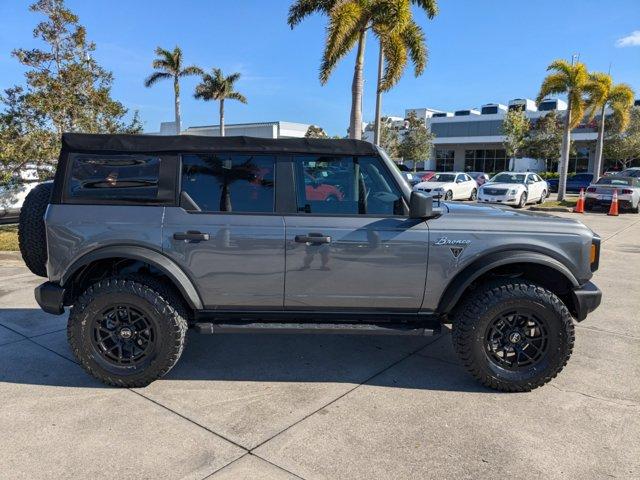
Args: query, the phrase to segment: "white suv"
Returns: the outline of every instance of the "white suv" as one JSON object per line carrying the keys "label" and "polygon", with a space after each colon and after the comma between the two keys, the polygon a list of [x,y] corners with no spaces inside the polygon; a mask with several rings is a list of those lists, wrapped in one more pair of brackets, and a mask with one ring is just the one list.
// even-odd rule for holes
{"label": "white suv", "polygon": [[477,197],[477,182],[467,174],[462,172],[441,172],[435,174],[427,181],[416,184],[412,189],[418,191],[430,196],[438,198],[444,197],[444,200],[475,200]]}
{"label": "white suv", "polygon": [[498,174],[480,188],[478,194],[478,202],[504,204],[511,205],[517,208],[522,208],[528,203],[536,202],[543,203],[547,197],[549,190],[547,182],[534,173],[528,172],[503,172]]}

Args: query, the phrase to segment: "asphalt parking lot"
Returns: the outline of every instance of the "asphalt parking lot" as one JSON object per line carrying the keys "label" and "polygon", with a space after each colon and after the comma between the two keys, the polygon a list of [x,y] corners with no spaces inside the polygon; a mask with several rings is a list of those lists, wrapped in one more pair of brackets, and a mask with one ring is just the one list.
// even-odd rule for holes
{"label": "asphalt parking lot", "polygon": [[596,212],[578,217],[603,237],[601,263],[593,281],[604,291],[603,306],[577,327],[575,352],[566,369],[551,383],[528,394],[501,394],[481,387],[457,364],[447,334],[431,338],[265,335],[192,336],[180,363],[167,377],[143,389],[107,389],[84,373],[72,358],[66,344],[66,316],[50,316],[37,309],[32,291],[41,280],[30,273],[15,254],[0,254],[0,479],[71,478],[199,479],[378,478],[640,478],[640,215],[625,214],[615,218]]}

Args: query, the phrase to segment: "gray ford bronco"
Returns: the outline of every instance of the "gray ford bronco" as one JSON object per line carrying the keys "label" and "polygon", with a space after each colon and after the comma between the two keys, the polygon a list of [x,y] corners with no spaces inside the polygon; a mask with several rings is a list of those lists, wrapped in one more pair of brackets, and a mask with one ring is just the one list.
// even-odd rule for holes
{"label": "gray ford bronco", "polygon": [[90,374],[113,386],[140,387],[164,375],[179,361],[188,328],[201,333],[248,332],[331,333],[427,335],[439,333],[443,324],[452,324],[452,342],[462,364],[484,385],[503,391],[528,391],[553,379],[568,361],[574,344],[574,321],[581,321],[600,304],[601,292],[589,281],[599,262],[600,238],[578,221],[478,205],[438,204],[410,188],[386,153],[369,143],[349,140],[284,139],[278,140],[241,137],[149,136],[64,134],[55,180],[31,191],[21,212],[19,238],[24,261],[35,274],[49,277],[34,293],[44,311],[61,315],[69,305],[68,340],[77,359]]}

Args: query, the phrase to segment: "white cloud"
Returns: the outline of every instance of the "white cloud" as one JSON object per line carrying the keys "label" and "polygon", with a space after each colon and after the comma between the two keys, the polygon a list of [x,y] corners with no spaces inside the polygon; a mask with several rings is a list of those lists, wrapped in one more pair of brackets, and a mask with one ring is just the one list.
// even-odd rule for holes
{"label": "white cloud", "polygon": [[640,46],[640,30],[637,30],[626,36],[619,38],[616,42],[616,47],[623,47]]}

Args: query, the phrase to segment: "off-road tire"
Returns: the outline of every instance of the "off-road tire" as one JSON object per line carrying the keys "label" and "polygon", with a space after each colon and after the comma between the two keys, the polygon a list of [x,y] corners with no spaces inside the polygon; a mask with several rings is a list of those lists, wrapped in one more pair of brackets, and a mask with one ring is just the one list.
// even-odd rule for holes
{"label": "off-road tire", "polygon": [[[489,283],[480,287],[468,296],[454,311],[452,336],[453,346],[462,364],[479,382],[490,388],[506,392],[526,392],[545,384],[557,376],[567,363],[573,350],[575,336],[572,316],[562,301],[552,292],[534,283],[516,280],[504,280]],[[490,359],[485,346],[487,331],[491,323],[502,312],[519,308],[535,310],[540,316],[545,318],[548,331],[548,348],[539,363],[515,371],[502,368]]]}
{"label": "off-road tire", "polygon": [[[118,387],[143,387],[168,373],[178,361],[185,347],[188,315],[183,303],[171,290],[158,288],[153,279],[140,278],[135,280],[112,277],[98,282],[91,286],[78,298],[70,312],[67,329],[68,340],[72,351],[83,368],[91,375],[106,384]],[[152,319],[157,335],[155,349],[144,368],[110,365],[101,355],[92,343],[93,327],[93,318],[110,305],[115,305],[120,303],[134,304]]]}
{"label": "off-road tire", "polygon": [[47,249],[46,234],[44,220],[44,215],[50,200],[53,187],[53,183],[44,183],[37,186],[30,191],[26,197],[20,211],[19,219],[18,238],[21,255],[26,265],[33,274],[46,278]]}

